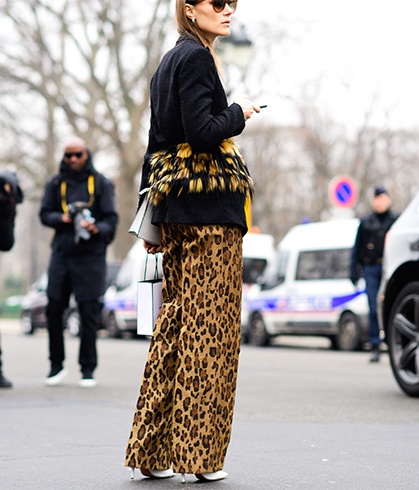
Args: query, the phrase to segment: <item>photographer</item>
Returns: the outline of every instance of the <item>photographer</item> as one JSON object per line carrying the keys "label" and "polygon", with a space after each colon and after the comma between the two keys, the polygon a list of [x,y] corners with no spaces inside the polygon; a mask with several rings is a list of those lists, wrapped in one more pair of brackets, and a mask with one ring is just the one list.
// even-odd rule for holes
{"label": "photographer", "polygon": [[100,299],[105,291],[106,265],[106,249],[114,236],[118,219],[114,203],[114,185],[93,167],[91,154],[83,140],[79,138],[74,138],[66,144],[59,172],[47,182],[41,205],[40,217],[43,224],[55,229],[48,272],[48,300],[47,313],[51,370],[45,381],[46,385],[51,386],[59,384],[68,372],[64,367],[65,354],[63,330],[63,314],[69,303],[70,294],[74,293],[78,306],[81,322],[79,360],[82,376],[79,386],[90,387],[97,385],[93,375],[97,364],[96,333],[100,318]]}

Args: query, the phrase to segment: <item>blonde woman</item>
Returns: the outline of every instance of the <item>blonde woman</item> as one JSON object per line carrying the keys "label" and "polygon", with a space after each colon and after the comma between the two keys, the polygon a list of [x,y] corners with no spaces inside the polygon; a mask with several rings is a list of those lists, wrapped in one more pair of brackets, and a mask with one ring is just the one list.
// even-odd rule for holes
{"label": "blonde woman", "polygon": [[261,109],[245,97],[229,105],[220,79],[214,45],[217,36],[229,36],[231,19],[237,7],[237,1],[215,0],[176,0],[176,17],[180,36],[175,47],[165,55],[151,81],[151,123],[148,148],[144,160],[141,189],[150,188],[149,198],[154,206],[153,223],[161,227],[161,246],[144,243],[148,253],[164,252],[163,267],[164,271],[163,302],[151,343],[126,454],[126,465],[151,478],[166,478],[181,472],[183,482],[186,474],[195,474],[200,480],[215,481],[227,477],[223,467],[231,432],[240,346],[240,314],[242,279],[242,238],[247,229],[244,207],[253,190],[252,182],[244,162],[232,138],[244,130],[246,120]]}

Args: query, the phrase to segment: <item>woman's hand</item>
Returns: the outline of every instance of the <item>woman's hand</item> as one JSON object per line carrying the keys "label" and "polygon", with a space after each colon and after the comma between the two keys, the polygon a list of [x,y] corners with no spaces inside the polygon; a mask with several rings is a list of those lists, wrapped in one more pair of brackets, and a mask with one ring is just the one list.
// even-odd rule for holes
{"label": "woman's hand", "polygon": [[241,107],[243,111],[245,121],[246,121],[252,116],[254,112],[259,113],[261,110],[259,106],[255,104],[245,95],[244,96],[237,98],[234,102],[241,106]]}
{"label": "woman's hand", "polygon": [[161,245],[155,245],[148,242],[144,241],[143,245],[147,253],[154,254],[163,252],[163,249]]}

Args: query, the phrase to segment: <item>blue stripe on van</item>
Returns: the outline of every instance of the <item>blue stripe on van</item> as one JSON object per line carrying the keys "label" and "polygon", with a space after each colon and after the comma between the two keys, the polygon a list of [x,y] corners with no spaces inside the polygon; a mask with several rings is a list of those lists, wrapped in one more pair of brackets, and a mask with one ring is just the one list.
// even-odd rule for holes
{"label": "blue stripe on van", "polygon": [[248,299],[248,309],[254,311],[316,311],[314,310],[323,311],[332,310],[343,306],[347,303],[355,299],[360,295],[365,294],[366,289],[342,296],[329,296],[325,295],[317,296],[286,296]]}
{"label": "blue stripe on van", "polygon": [[360,295],[366,293],[366,292],[365,288],[364,290],[356,291],[356,292],[349,295],[348,295],[332,298],[332,308],[336,308],[343,305],[348,302],[351,301],[356,298]]}

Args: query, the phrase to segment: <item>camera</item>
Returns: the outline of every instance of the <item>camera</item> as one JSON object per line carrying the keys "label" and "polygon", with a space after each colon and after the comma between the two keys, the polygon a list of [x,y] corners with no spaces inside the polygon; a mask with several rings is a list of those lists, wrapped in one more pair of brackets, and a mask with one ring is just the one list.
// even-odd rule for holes
{"label": "camera", "polygon": [[95,221],[91,214],[90,209],[89,210],[86,202],[77,201],[79,202],[68,203],[68,209],[69,213],[72,218],[74,223],[75,237],[75,243],[78,244],[81,238],[86,241],[91,238],[90,232],[80,224],[84,219],[91,222]]}

